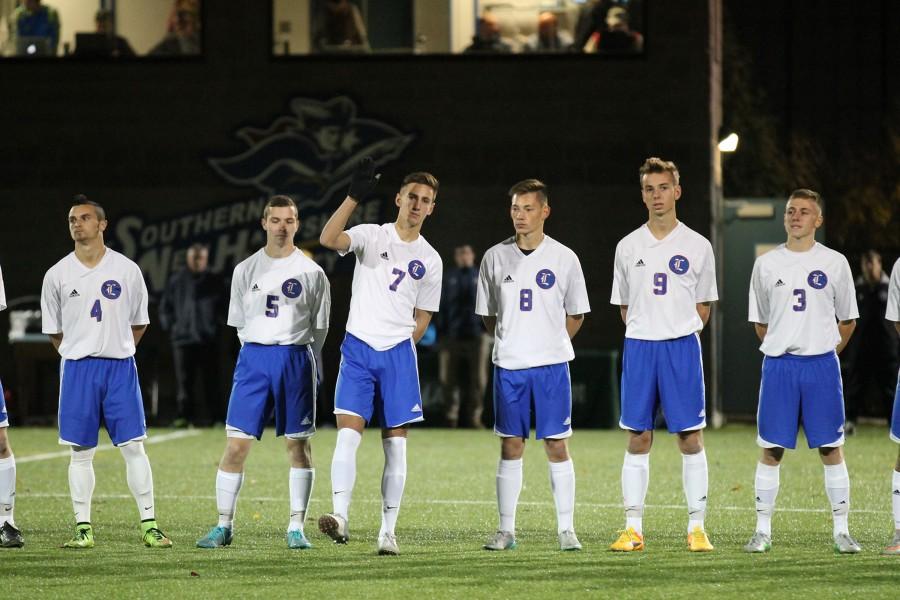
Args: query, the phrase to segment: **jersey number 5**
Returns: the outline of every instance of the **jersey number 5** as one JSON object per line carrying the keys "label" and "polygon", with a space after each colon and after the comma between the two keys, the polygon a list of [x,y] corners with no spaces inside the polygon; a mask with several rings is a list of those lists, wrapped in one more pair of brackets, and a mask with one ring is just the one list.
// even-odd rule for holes
{"label": "jersey number 5", "polygon": [[98,323],[102,321],[102,310],[101,305],[99,299],[97,299],[92,306],[90,313],[90,318],[95,318]]}
{"label": "jersey number 5", "polygon": [[279,308],[277,302],[279,300],[279,296],[275,295],[267,295],[266,305],[267,309],[265,312],[266,317],[275,318],[278,316]]}

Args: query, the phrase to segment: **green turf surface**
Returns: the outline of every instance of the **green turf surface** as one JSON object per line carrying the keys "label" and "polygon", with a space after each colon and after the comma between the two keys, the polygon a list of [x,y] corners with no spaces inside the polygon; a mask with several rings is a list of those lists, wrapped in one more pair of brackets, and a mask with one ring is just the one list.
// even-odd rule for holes
{"label": "green turf surface", "polygon": [[[74,531],[66,477],[68,458],[39,456],[60,451],[54,429],[11,428],[10,439],[19,463],[16,520],[26,536],[25,549],[0,551],[3,598],[250,597],[543,597],[559,596],[665,598],[682,597],[844,597],[855,594],[871,597],[896,597],[900,584],[900,557],[878,556],[891,533],[890,476],[897,450],[883,428],[862,427],[846,444],[852,485],[851,531],[865,550],[858,556],[834,556],[831,547],[831,520],[817,453],[804,448],[786,454],[774,523],[773,551],[767,555],[747,555],[740,550],[754,528],[753,480],[757,453],[754,429],[741,425],[705,433],[710,466],[709,510],[706,525],[716,549],[712,554],[691,554],[685,550],[686,517],[681,480],[681,460],[671,436],[659,436],[651,458],[650,487],[644,521],[646,552],[622,555],[606,551],[623,521],[619,481],[625,439],[622,432],[577,431],[571,442],[577,480],[576,528],[585,550],[561,554],[556,547],[556,525],[545,459],[540,444],[529,442],[525,459],[525,481],[518,512],[518,550],[492,554],[480,548],[496,528],[494,480],[499,443],[490,432],[414,429],[408,451],[409,475],[397,531],[401,557],[377,557],[374,543],[380,523],[380,476],[383,459],[377,431],[367,431],[358,455],[358,475],[351,512],[351,543],[337,547],[316,530],[315,517],[330,510],[329,466],[335,437],[333,428],[318,432],[312,444],[318,475],[306,529],[315,549],[297,552],[286,549],[288,467],[283,442],[267,434],[251,453],[239,502],[233,546],[216,550],[196,550],[193,543],[215,524],[214,476],[225,438],[221,430],[191,430],[188,435],[146,446],[153,465],[160,527],[176,542],[172,550],[150,550],[141,545],[136,508],[127,488],[123,461],[117,449],[99,451],[95,457],[96,485],[92,516],[97,546],[91,550],[65,550],[58,548]],[[161,438],[172,431],[152,430],[151,438]]]}

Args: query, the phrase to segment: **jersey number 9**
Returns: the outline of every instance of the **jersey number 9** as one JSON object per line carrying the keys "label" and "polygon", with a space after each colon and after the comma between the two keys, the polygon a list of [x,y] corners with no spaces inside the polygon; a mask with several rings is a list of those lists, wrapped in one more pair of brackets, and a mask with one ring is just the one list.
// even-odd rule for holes
{"label": "jersey number 9", "polygon": [[655,273],[653,276],[653,295],[665,295],[667,292],[667,273]]}

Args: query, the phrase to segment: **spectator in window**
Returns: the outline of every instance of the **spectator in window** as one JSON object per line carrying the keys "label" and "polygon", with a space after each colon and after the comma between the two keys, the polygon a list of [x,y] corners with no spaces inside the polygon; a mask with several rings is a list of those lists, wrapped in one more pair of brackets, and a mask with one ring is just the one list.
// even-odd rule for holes
{"label": "spectator in window", "polygon": [[629,14],[626,9],[617,6],[609,9],[606,18],[606,29],[602,33],[599,40],[598,51],[605,54],[630,53],[642,52],[643,46],[643,36],[638,32],[631,30],[629,24]]}
{"label": "spectator in window", "polygon": [[[209,249],[201,244],[194,244],[186,252],[186,268],[172,275],[166,286],[159,308],[159,316],[162,329],[168,332],[172,346],[177,386],[177,410],[175,424],[181,426],[188,424],[203,425],[225,421],[225,403],[219,387],[219,341],[222,324],[225,320],[227,289],[222,277],[208,270]],[[197,383],[202,384],[202,395],[196,393]]]}
{"label": "spectator in window", "polygon": [[500,39],[500,28],[498,20],[490,13],[486,11],[478,20],[476,32],[472,42],[464,51],[464,53],[488,53],[503,54],[512,52],[511,46]]}
{"label": "spectator in window", "polygon": [[[17,54],[22,55],[29,54],[56,55],[59,41],[60,29],[60,20],[58,11],[52,7],[42,4],[40,0],[25,0],[13,12],[9,21],[9,37],[16,40]],[[30,38],[34,40],[45,40],[46,47],[42,49],[37,49],[34,44],[24,44]]]}
{"label": "spectator in window", "polygon": [[569,50],[573,42],[571,35],[565,31],[559,31],[558,26],[558,19],[556,15],[550,12],[542,12],[538,18],[538,28],[536,33],[528,37],[523,49],[526,53],[535,52],[547,53],[560,52],[564,52]]}
{"label": "spectator in window", "polygon": [[160,56],[199,55],[201,51],[200,33],[201,29],[200,18],[200,5],[198,0],[176,0],[171,11],[168,23],[166,36],[150,50],[149,55]]}
{"label": "spectator in window", "polygon": [[892,323],[884,319],[888,299],[889,277],[883,270],[881,254],[875,250],[867,250],[860,258],[861,273],[856,282],[857,301],[860,314],[854,334],[841,356],[845,373],[845,394],[846,412],[845,435],[853,434],[860,410],[865,408],[866,400],[871,387],[877,396],[876,411],[889,415],[893,400],[898,368],[898,337]]}
{"label": "spectator in window", "polygon": [[573,47],[578,52],[631,53],[643,51],[643,36],[630,28],[630,8],[640,14],[641,3],[634,0],[594,0],[584,5],[578,19]]}
{"label": "spectator in window", "polygon": [[95,15],[95,29],[96,33],[106,35],[108,39],[108,44],[104,47],[87,49],[77,46],[75,47],[75,56],[86,56],[88,55],[110,57],[135,57],[135,52],[125,38],[115,34],[115,17],[113,11],[106,9],[99,9]]}
{"label": "spectator in window", "polygon": [[336,52],[369,52],[370,48],[365,25],[359,8],[348,0],[325,0],[320,3],[313,24],[312,46],[315,52],[323,53]]}

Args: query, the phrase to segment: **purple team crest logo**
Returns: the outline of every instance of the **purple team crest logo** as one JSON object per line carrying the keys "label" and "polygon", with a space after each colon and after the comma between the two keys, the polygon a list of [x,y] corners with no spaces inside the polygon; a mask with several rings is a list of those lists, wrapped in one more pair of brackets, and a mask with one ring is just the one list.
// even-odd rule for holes
{"label": "purple team crest logo", "polygon": [[821,290],[827,285],[828,281],[827,275],[823,271],[819,270],[815,270],[810,273],[807,280],[809,285],[815,289]]}
{"label": "purple team crest logo", "polygon": [[282,291],[285,296],[289,298],[297,298],[301,294],[302,290],[302,286],[300,282],[296,279],[291,278],[284,281],[282,287]]}
{"label": "purple team crest logo", "polygon": [[408,272],[411,277],[416,280],[420,280],[424,277],[426,273],[426,269],[424,264],[420,260],[416,259],[411,261],[408,265]]}
{"label": "purple team crest logo", "polygon": [[541,269],[537,274],[535,280],[537,285],[541,288],[546,290],[551,288],[555,284],[556,278],[555,274],[551,270],[547,269]]}
{"label": "purple team crest logo", "polygon": [[102,295],[108,299],[112,300],[117,299],[120,295],[122,290],[120,285],[117,281],[113,280],[108,280],[103,283],[101,287],[101,291]]}
{"label": "purple team crest logo", "polygon": [[672,272],[676,274],[681,275],[685,274],[689,270],[690,264],[687,258],[681,255],[675,255],[670,259],[669,263],[669,267]]}

